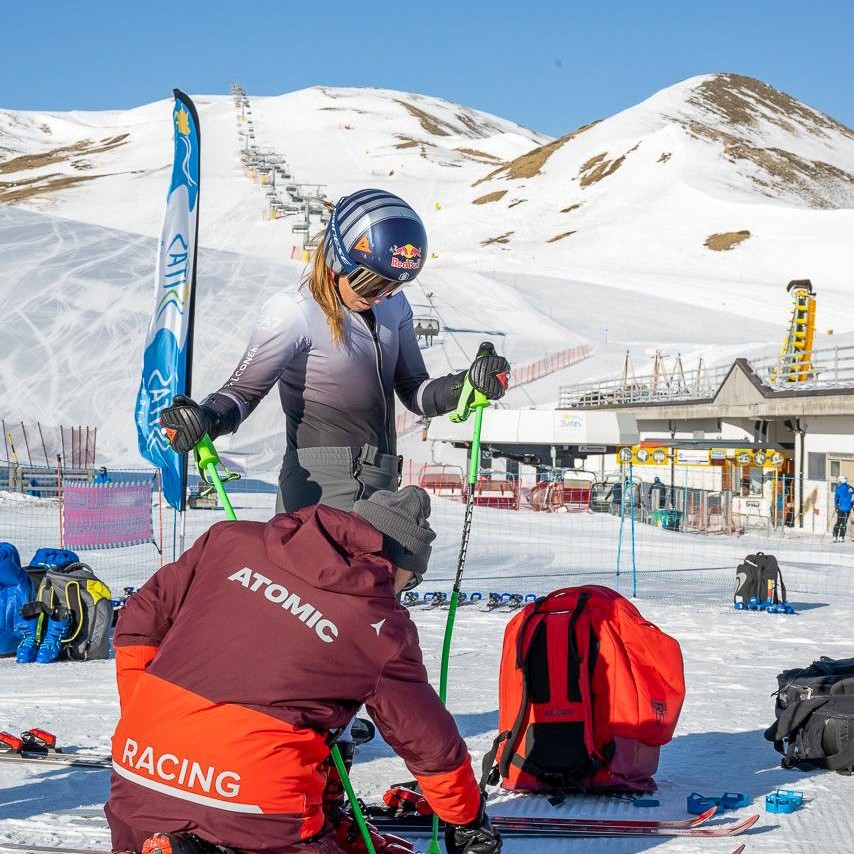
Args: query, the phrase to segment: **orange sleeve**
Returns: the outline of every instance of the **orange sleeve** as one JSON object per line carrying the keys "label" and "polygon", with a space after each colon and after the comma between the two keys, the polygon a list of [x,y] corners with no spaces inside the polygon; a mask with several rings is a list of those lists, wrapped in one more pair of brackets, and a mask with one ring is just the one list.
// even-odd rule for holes
{"label": "orange sleeve", "polygon": [[124,709],[134,692],[140,675],[144,673],[156,654],[158,647],[146,645],[115,646],[116,673],[120,705],[120,709]]}
{"label": "orange sleeve", "polygon": [[481,802],[481,793],[473,773],[469,759],[451,772],[427,775],[416,775],[417,780],[426,798],[436,814],[444,821],[453,824],[468,824],[477,818]]}

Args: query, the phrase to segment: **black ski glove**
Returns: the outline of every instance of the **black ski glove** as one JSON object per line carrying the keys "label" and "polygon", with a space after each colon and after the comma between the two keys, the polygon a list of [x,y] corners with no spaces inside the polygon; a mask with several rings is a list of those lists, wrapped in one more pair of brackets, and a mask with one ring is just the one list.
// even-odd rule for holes
{"label": "black ski glove", "polygon": [[500,835],[492,826],[485,812],[485,799],[482,799],[478,817],[470,823],[465,825],[447,825],[445,832],[445,843],[448,854],[498,854],[502,849],[502,839]]}
{"label": "black ski glove", "polygon": [[468,375],[469,379],[476,390],[482,393],[490,400],[500,399],[505,393],[509,382],[510,374],[510,363],[503,357],[493,353],[488,355],[478,356],[469,368]]}
{"label": "black ski glove", "polygon": [[183,395],[177,395],[173,398],[172,405],[164,409],[159,420],[173,449],[178,453],[189,453],[206,433],[213,439],[228,432],[232,432],[240,423],[240,413],[236,403],[224,396],[213,394],[200,404]]}

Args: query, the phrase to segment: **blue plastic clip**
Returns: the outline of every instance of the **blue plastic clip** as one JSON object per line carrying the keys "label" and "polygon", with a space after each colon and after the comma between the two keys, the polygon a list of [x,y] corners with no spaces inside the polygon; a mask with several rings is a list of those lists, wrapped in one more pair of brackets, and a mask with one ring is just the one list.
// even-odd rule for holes
{"label": "blue plastic clip", "polygon": [[768,607],[767,611],[771,614],[782,614],[791,615],[795,614],[794,608],[788,602],[784,602]]}
{"label": "blue plastic clip", "polygon": [[692,814],[699,815],[711,808],[720,806],[720,798],[711,797],[707,797],[695,792],[690,794],[687,798],[687,811]]}
{"label": "blue plastic clip", "polygon": [[750,797],[746,794],[734,792],[725,792],[720,799],[720,810],[732,810],[748,806],[751,801]]}
{"label": "blue plastic clip", "polygon": [[748,606],[748,610],[752,611],[756,611],[761,610],[761,604],[759,598],[756,596],[751,596]]}
{"label": "blue plastic clip", "polygon": [[751,800],[747,794],[733,792],[727,792],[719,797],[704,796],[698,793],[693,793],[687,797],[687,809],[689,813],[697,815],[701,814],[714,806],[720,811],[736,809],[749,805]]}
{"label": "blue plastic clip", "polygon": [[748,609],[748,607],[746,603],[742,602],[737,602],[735,603],[734,604],[734,609],[738,611],[744,611]]}
{"label": "blue plastic clip", "polygon": [[773,813],[791,813],[803,804],[804,798],[803,793],[799,791],[785,790],[777,790],[774,792],[766,795],[766,811]]}

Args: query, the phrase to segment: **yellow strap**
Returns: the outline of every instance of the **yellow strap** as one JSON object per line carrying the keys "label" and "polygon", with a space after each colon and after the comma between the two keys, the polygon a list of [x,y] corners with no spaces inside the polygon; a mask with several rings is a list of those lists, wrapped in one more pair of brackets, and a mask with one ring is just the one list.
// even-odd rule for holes
{"label": "yellow strap", "polygon": [[[53,601],[55,597],[55,591],[52,585],[49,585],[46,575],[40,583],[37,596],[37,600],[49,606],[49,610],[53,611]],[[38,617],[36,627],[35,636],[38,643],[42,643],[45,615],[43,611]],[[51,601],[48,603],[42,596],[49,592]]]}
{"label": "yellow strap", "polygon": [[[84,623],[84,618],[83,605],[79,582],[75,580],[70,580],[66,586],[66,605],[73,614],[78,613],[80,617],[78,624],[73,634],[61,641],[63,643],[70,643],[79,635]],[[69,597],[69,589],[73,585],[77,592],[78,611],[75,611],[71,604]]]}

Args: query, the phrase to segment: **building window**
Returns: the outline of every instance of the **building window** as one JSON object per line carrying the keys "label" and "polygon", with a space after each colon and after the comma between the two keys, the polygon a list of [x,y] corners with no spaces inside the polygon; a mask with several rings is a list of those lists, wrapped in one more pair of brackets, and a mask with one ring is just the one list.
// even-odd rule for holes
{"label": "building window", "polygon": [[[822,453],[809,452],[807,460],[808,468],[807,478],[811,480],[826,480],[826,455]],[[831,466],[836,465],[839,463],[832,463]]]}
{"label": "building window", "polygon": [[840,473],[840,461],[836,460],[832,460],[830,464],[830,474],[832,480],[838,480]]}
{"label": "building window", "polygon": [[750,495],[762,495],[765,478],[765,474],[761,466],[746,466],[741,469],[741,493],[743,497]]}

